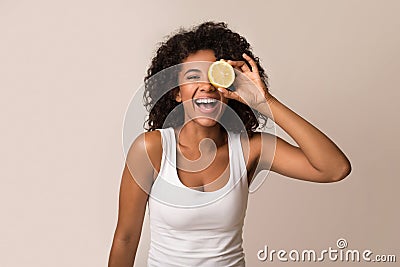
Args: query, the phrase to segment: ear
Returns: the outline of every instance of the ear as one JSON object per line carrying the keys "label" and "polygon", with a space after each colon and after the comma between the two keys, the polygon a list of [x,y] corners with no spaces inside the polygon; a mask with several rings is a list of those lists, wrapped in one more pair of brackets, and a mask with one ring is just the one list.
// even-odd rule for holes
{"label": "ear", "polygon": [[181,93],[180,95],[180,91],[178,88],[175,93],[175,100],[178,102],[182,102]]}

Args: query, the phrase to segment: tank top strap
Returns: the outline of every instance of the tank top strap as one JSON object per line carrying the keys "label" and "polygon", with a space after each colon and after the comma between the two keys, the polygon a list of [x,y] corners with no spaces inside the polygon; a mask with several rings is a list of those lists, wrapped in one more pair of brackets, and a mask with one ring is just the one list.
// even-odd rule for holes
{"label": "tank top strap", "polygon": [[176,144],[175,145],[175,140],[174,131],[172,127],[168,128],[162,129],[157,129],[160,131],[162,139],[163,157],[166,157],[174,162],[175,162],[175,154],[172,148],[175,148]]}
{"label": "tank top strap", "polygon": [[247,172],[241,140],[241,135],[242,134],[229,131],[228,133],[229,135],[230,140],[231,138],[230,145],[231,153],[230,164],[232,164],[233,177],[235,177],[238,179],[242,179],[247,178]]}
{"label": "tank top strap", "polygon": [[176,164],[176,143],[174,129],[171,127],[163,129],[157,129],[161,132],[162,146],[162,156],[159,176],[160,176],[165,180],[171,184],[179,186],[175,178]]}

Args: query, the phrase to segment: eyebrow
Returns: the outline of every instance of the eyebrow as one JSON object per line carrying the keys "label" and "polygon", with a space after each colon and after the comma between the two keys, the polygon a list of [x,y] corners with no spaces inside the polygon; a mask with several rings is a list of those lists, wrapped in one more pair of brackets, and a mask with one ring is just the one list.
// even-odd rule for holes
{"label": "eyebrow", "polygon": [[198,69],[191,69],[187,70],[184,74],[185,75],[189,72],[193,72],[191,71],[196,72],[202,72]]}

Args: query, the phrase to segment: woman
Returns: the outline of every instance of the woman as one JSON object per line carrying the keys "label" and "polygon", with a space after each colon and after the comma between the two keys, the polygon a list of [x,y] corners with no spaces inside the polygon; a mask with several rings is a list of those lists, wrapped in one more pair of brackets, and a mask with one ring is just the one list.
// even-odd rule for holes
{"label": "woman", "polygon": [[[254,177],[262,170],[270,170],[289,177],[320,183],[336,182],[347,176],[352,171],[349,161],[339,148],[322,132],[291,110],[269,93],[267,77],[257,58],[253,55],[246,39],[228,29],[225,23],[206,22],[190,30],[181,30],[160,45],[146,76],[145,102],[149,110],[148,131],[136,138],[129,151],[121,182],[118,222],[109,258],[109,266],[133,266],[147,203],[149,208],[151,236],[148,266],[245,266],[242,244],[242,230],[247,204],[248,189]],[[214,87],[207,79],[207,70],[210,64],[220,59],[224,60],[234,68],[237,74],[234,90]],[[272,134],[255,131],[264,122],[270,118],[295,140],[297,147]]]}

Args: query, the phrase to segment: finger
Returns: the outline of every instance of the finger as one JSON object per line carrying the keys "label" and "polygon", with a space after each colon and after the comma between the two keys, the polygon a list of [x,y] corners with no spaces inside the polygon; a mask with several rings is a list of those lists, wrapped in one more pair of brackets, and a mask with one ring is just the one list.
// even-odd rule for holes
{"label": "finger", "polygon": [[238,95],[234,92],[227,90],[226,88],[218,87],[217,90],[226,98],[232,99],[240,101],[240,99],[239,95]]}
{"label": "finger", "polygon": [[256,62],[249,56],[245,53],[243,53],[243,58],[245,58],[249,63],[252,68],[253,73],[254,72],[258,72],[258,68]]}
{"label": "finger", "polygon": [[251,72],[251,71],[247,64],[243,61],[236,61],[228,60],[228,63],[240,70],[244,72]]}

